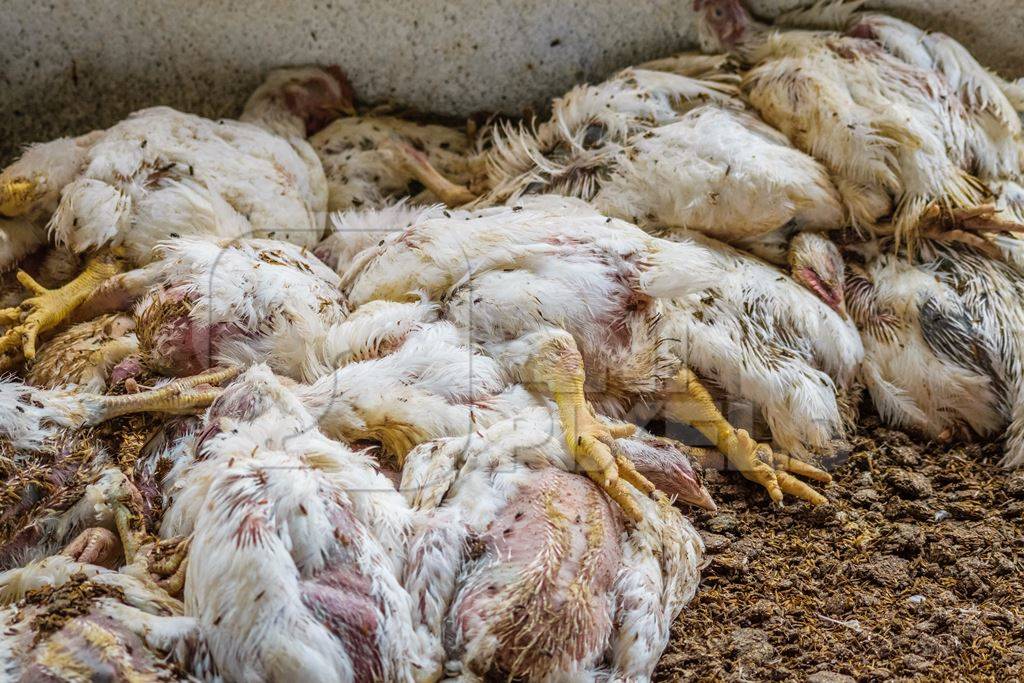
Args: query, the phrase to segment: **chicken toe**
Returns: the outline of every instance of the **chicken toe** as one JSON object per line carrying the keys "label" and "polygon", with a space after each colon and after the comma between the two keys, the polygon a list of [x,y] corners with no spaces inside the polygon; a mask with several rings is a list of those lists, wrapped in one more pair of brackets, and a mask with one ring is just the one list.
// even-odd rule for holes
{"label": "chicken toe", "polygon": [[112,568],[116,567],[117,560],[121,557],[122,551],[121,543],[116,534],[106,528],[98,527],[92,527],[83,531],[77,536],[60,553],[71,557],[74,561],[85,564],[92,564]]}
{"label": "chicken toe", "polygon": [[13,217],[24,214],[30,205],[36,190],[36,183],[26,178],[17,178],[12,180],[0,183],[0,216]]}
{"label": "chicken toe", "polygon": [[[651,496],[656,488],[638,472],[618,448],[615,439],[632,435],[636,427],[620,424],[607,425],[597,417],[586,398],[584,387],[585,377],[582,359],[571,336],[553,336],[541,345],[526,367],[531,380],[546,387],[558,406],[562,431],[567,445],[577,465],[622,507],[625,514],[636,522],[643,517],[627,486],[637,488],[645,495]],[[623,462],[627,467],[619,470]]]}
{"label": "chicken toe", "polygon": [[187,567],[187,562],[190,545],[190,538],[175,538],[158,541],[147,549],[147,567],[149,572],[156,580],[157,584],[171,595],[177,595],[183,591]]}
{"label": "chicken toe", "polygon": [[405,142],[394,141],[385,147],[394,154],[407,169],[420,183],[434,194],[445,204],[450,207],[456,207],[469,203],[478,197],[467,188],[452,182],[435,169],[425,155]]}
{"label": "chicken toe", "polygon": [[34,359],[37,335],[52,329],[70,317],[76,308],[103,282],[121,270],[121,265],[118,258],[108,253],[93,258],[87,265],[84,271],[73,280],[60,288],[51,290],[44,287],[22,270],[17,273],[18,281],[35,295],[24,301],[17,307],[0,310],[0,324],[14,325],[0,339],[0,355],[20,347],[26,360]]}
{"label": "chicken toe", "polygon": [[214,370],[189,377],[178,379],[156,389],[123,395],[91,397],[87,422],[91,424],[96,424],[115,417],[144,412],[187,413],[208,407],[222,392],[216,385],[234,378],[242,368],[227,368]]}
{"label": "chicken toe", "polygon": [[826,483],[832,480],[827,473],[792,457],[775,454],[769,445],[757,442],[744,430],[733,427],[721,414],[710,395],[693,372],[684,368],[676,377],[666,396],[665,417],[691,425],[709,439],[735,469],[748,479],[762,486],[776,505],[781,505],[785,493],[815,504],[827,502],[823,496],[795,478],[794,474]]}

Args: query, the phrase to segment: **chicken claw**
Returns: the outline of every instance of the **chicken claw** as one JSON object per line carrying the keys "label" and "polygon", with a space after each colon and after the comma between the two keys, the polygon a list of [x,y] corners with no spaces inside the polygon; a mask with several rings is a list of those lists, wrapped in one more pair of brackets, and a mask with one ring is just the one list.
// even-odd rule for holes
{"label": "chicken claw", "polygon": [[616,437],[632,435],[636,428],[632,426],[608,426],[599,421],[587,405],[583,404],[581,410],[565,430],[566,441],[577,465],[609,495],[622,509],[625,515],[634,522],[642,520],[642,513],[634,498],[630,486],[645,495],[656,498],[657,488],[635,469],[632,462],[620,452],[615,442]]}
{"label": "chicken claw", "polygon": [[120,260],[110,254],[98,256],[89,261],[84,271],[71,282],[57,289],[51,290],[43,287],[24,271],[17,272],[18,281],[35,295],[22,302],[20,306],[0,310],[0,325],[15,325],[0,337],[0,356],[20,347],[26,361],[35,358],[35,346],[38,335],[55,327],[68,318],[72,313],[101,283],[121,270]]}
{"label": "chicken claw", "polygon": [[83,531],[67,546],[60,553],[69,556],[77,562],[85,564],[92,564],[115,569],[118,558],[122,555],[122,545],[116,534],[106,528],[98,527],[92,527]]}
{"label": "chicken claw", "polygon": [[474,200],[478,197],[470,190],[451,181],[433,167],[426,155],[404,142],[397,140],[390,140],[385,142],[382,148],[392,153],[411,175],[449,207],[458,207]]}
{"label": "chicken claw", "polygon": [[7,217],[14,217],[24,214],[29,206],[36,190],[36,183],[31,180],[23,178],[16,179],[0,183],[0,216]]}
{"label": "chicken claw", "polygon": [[147,567],[149,574],[155,578],[157,584],[170,595],[176,595],[182,592],[184,587],[191,537],[160,540],[146,547]]}
{"label": "chicken claw", "polygon": [[692,372],[685,368],[675,378],[672,390],[667,397],[665,412],[666,417],[691,425],[708,438],[736,470],[746,478],[762,486],[776,505],[781,505],[785,493],[816,505],[827,502],[826,498],[793,475],[804,476],[827,484],[832,479],[827,473],[792,457],[774,453],[769,445],[757,442],[744,430],[734,428],[717,409],[711,396]]}
{"label": "chicken claw", "polygon": [[192,376],[174,380],[158,388],[140,392],[114,396],[100,396],[93,399],[88,422],[93,424],[124,415],[147,412],[186,413],[209,406],[222,392],[215,386],[235,378],[241,371],[240,367],[213,370]]}
{"label": "chicken claw", "polygon": [[828,473],[807,463],[787,455],[777,454],[771,454],[771,463],[774,468],[777,481],[783,493],[811,503],[815,505],[824,504],[828,502],[824,496],[793,475],[797,475],[823,483],[830,483],[833,479]]}
{"label": "chicken claw", "polygon": [[620,506],[627,517],[634,521],[641,521],[642,515],[631,488],[653,498],[661,495],[650,481],[636,470],[631,461],[621,453],[615,439],[630,436],[635,432],[635,426],[626,424],[607,425],[598,419],[585,396],[583,361],[571,338],[558,336],[547,340],[527,366],[535,381],[546,386],[559,408],[561,425],[568,448],[578,466],[606,492]]}

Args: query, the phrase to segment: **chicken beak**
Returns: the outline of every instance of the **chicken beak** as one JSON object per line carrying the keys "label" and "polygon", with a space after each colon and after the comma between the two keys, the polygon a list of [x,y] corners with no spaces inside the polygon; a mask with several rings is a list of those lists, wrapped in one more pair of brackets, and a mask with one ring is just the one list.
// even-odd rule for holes
{"label": "chicken beak", "polygon": [[694,486],[677,492],[677,500],[690,505],[712,512],[717,512],[717,506],[708,490],[702,485],[694,481]]}

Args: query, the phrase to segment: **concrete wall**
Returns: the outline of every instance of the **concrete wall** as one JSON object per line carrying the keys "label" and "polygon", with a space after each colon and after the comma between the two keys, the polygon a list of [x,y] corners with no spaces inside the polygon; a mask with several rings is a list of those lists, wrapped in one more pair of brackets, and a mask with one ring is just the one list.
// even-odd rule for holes
{"label": "concrete wall", "polygon": [[[108,125],[134,109],[160,103],[213,117],[234,115],[266,69],[279,65],[311,62],[336,63],[347,69],[362,100],[374,101],[389,99],[427,111],[461,115],[483,110],[513,113],[541,103],[581,80],[600,78],[617,68],[694,45],[691,0],[391,0],[384,2],[349,0],[202,0],[154,1],[104,0],[3,0],[0,21],[0,161],[6,161],[23,143]],[[944,30],[967,44],[985,63],[1012,77],[1024,74],[1024,0],[884,0],[874,4],[925,27]],[[753,11],[766,16],[804,3],[798,0],[750,0]]]}

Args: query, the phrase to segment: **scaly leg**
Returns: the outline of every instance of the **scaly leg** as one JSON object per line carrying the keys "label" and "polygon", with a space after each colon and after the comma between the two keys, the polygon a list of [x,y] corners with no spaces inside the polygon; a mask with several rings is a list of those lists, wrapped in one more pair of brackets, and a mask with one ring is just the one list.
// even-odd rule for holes
{"label": "scaly leg", "polygon": [[176,380],[156,389],[126,395],[89,397],[86,403],[86,411],[85,424],[92,425],[120,416],[144,412],[186,413],[207,407],[220,395],[221,391],[216,385],[234,378],[242,371],[240,367],[215,370]]}
{"label": "scaly leg", "polygon": [[122,546],[118,537],[108,529],[101,527],[92,527],[83,531],[64,548],[60,554],[69,556],[77,562],[85,564],[93,564],[110,568],[116,568],[116,564],[122,553]]}
{"label": "scaly leg", "polygon": [[547,388],[559,408],[561,424],[566,443],[576,462],[622,509],[631,520],[639,521],[643,516],[627,484],[646,495],[658,498],[657,490],[618,449],[614,439],[631,435],[636,429],[631,425],[606,425],[597,418],[585,397],[584,388],[585,375],[581,356],[572,341],[562,337],[556,337],[544,343],[526,365],[526,371],[532,380]]}
{"label": "scaly leg", "polygon": [[469,203],[478,197],[468,189],[452,182],[435,169],[425,155],[408,144],[395,140],[385,146],[395,154],[406,169],[425,187],[432,192],[449,207],[456,207]]}
{"label": "scaly leg", "polygon": [[16,307],[0,310],[0,325],[14,325],[0,340],[0,354],[10,356],[9,352],[20,347],[26,360],[34,359],[37,335],[55,327],[70,316],[85,299],[106,280],[122,270],[122,261],[110,251],[96,256],[88,262],[84,271],[69,283],[57,289],[49,290],[38,283],[29,275],[22,270],[16,274],[20,283],[35,294]]}
{"label": "scaly leg", "polygon": [[921,230],[925,234],[936,231],[962,229],[980,233],[991,232],[1019,232],[1024,231],[1024,226],[1018,222],[1000,217],[995,204],[988,204],[967,208],[945,208],[934,204],[926,210],[921,219]]}
{"label": "scaly leg", "polygon": [[760,444],[753,440],[745,430],[737,430],[722,416],[710,395],[693,372],[684,367],[669,387],[664,411],[665,417],[691,425],[705,436],[743,476],[765,488],[773,502],[780,505],[786,493],[815,504],[827,503],[826,498],[790,474],[797,474],[828,483],[832,477],[827,473],[788,456],[776,456],[768,444]]}
{"label": "scaly leg", "polygon": [[177,595],[183,591],[187,567],[187,562],[190,543],[190,538],[175,538],[159,541],[148,548],[148,572],[156,578],[156,583],[170,595]]}
{"label": "scaly leg", "polygon": [[154,540],[145,530],[135,511],[139,503],[137,491],[130,484],[121,493],[118,499],[111,502],[114,512],[114,520],[126,564],[140,563],[158,586],[164,589],[170,596],[183,591],[189,545],[189,539]]}
{"label": "scaly leg", "polygon": [[22,215],[29,209],[37,188],[34,181],[24,178],[18,178],[0,183],[0,216],[7,217],[14,217]]}

